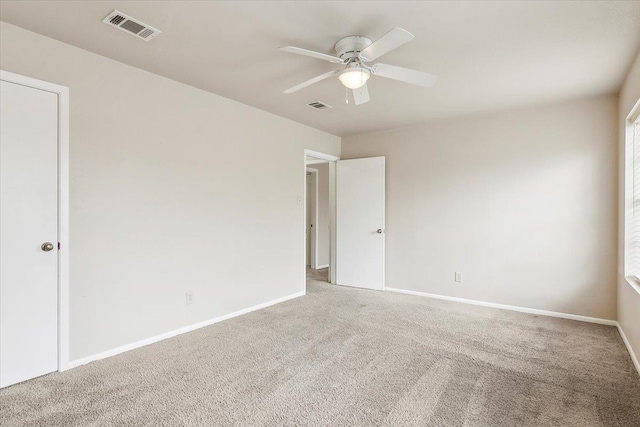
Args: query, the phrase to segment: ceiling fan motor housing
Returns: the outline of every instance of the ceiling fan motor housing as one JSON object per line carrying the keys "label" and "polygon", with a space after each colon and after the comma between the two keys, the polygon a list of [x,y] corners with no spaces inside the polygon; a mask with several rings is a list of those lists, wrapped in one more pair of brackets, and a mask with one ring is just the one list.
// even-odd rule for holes
{"label": "ceiling fan motor housing", "polygon": [[368,38],[360,36],[351,36],[340,39],[335,45],[335,49],[337,56],[343,60],[348,60],[354,58],[358,58],[360,52],[370,45],[371,45],[372,41]]}

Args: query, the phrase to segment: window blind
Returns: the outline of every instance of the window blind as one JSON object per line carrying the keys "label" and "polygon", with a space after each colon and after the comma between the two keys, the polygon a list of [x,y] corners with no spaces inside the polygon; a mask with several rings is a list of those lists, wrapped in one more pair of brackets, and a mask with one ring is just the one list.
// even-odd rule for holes
{"label": "window blind", "polygon": [[633,180],[631,221],[628,222],[629,229],[627,233],[627,238],[629,239],[628,254],[629,272],[638,280],[640,280],[640,117],[636,117],[632,125],[633,151]]}

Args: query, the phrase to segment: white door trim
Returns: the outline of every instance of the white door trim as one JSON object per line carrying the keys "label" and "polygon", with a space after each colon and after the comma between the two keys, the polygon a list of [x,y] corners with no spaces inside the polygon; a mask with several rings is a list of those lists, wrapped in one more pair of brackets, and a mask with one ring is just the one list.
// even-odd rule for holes
{"label": "white door trim", "polygon": [[307,160],[306,163],[308,166],[311,165],[326,163],[328,161],[319,159],[317,160]]}
{"label": "white door trim", "polygon": [[312,231],[312,240],[311,245],[312,249],[311,260],[311,269],[317,269],[318,265],[318,227],[317,229],[318,218],[318,170],[313,168],[307,167],[307,173],[315,174],[315,190],[314,188],[315,195],[314,208],[315,212],[312,212],[312,223],[315,224]]}
{"label": "white door trim", "polygon": [[[306,149],[304,150],[305,160],[305,164],[306,162],[306,157],[313,157],[319,160],[332,162],[340,160],[340,157],[333,155],[323,153],[311,150]],[[319,163],[319,161],[309,160],[310,164]]]}
{"label": "white door trim", "polygon": [[69,88],[59,85],[9,72],[0,70],[0,80],[58,94],[58,239],[60,246],[58,253],[58,371],[64,371],[69,369],[69,228]]}
{"label": "white door trim", "polygon": [[329,162],[329,198],[330,220],[330,246],[329,269],[329,283],[334,284],[336,283],[337,247],[336,243],[337,239],[337,230],[336,225],[337,219],[336,188],[336,161]]}
{"label": "white door trim", "polygon": [[[318,162],[314,160],[307,161],[307,156],[320,160],[329,162],[329,197],[330,219],[329,223],[330,235],[329,282],[335,285],[336,245],[335,247],[336,235],[335,225],[336,221],[335,184],[335,162],[341,159],[340,157],[308,149],[304,149],[303,156],[303,181],[304,185],[303,202],[303,220],[306,225],[306,180],[307,164],[313,164]],[[302,265],[306,265],[305,253],[307,245],[305,232],[302,255],[303,261]],[[303,288],[306,293],[306,270],[303,279]]]}

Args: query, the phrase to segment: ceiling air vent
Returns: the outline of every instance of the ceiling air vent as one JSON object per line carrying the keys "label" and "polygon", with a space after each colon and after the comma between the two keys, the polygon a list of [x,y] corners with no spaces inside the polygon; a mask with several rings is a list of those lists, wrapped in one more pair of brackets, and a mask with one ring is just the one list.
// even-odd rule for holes
{"label": "ceiling air vent", "polygon": [[320,101],[313,101],[307,104],[308,106],[317,110],[323,110],[332,108],[332,107]]}
{"label": "ceiling air vent", "polygon": [[154,38],[161,33],[161,31],[132,18],[116,10],[112,11],[102,22],[133,35],[143,40],[148,41]]}

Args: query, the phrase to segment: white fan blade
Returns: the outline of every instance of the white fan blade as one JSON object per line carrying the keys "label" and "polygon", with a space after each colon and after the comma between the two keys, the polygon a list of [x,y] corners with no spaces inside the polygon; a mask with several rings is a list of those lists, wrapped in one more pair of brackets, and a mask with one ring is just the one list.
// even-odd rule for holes
{"label": "white fan blade", "polygon": [[371,68],[374,75],[388,78],[413,84],[425,87],[431,87],[436,83],[437,79],[435,75],[392,65],[378,63]]}
{"label": "white fan blade", "polygon": [[415,37],[409,32],[399,27],[396,27],[382,36],[366,48],[360,52],[360,57],[364,62],[368,62],[374,60],[406,43]]}
{"label": "white fan blade", "polygon": [[306,87],[323,80],[335,75],[340,71],[338,70],[334,70],[313,78],[297,85],[284,91],[285,94],[290,94]]}
{"label": "white fan blade", "polygon": [[302,55],[324,60],[334,63],[344,64],[343,60],[337,57],[330,55],[322,53],[300,48],[292,46],[288,46],[278,49],[285,52],[287,52]]}
{"label": "white fan blade", "polygon": [[354,101],[356,105],[360,105],[369,102],[370,100],[367,84],[366,84],[361,87],[357,89],[354,89],[353,92]]}

